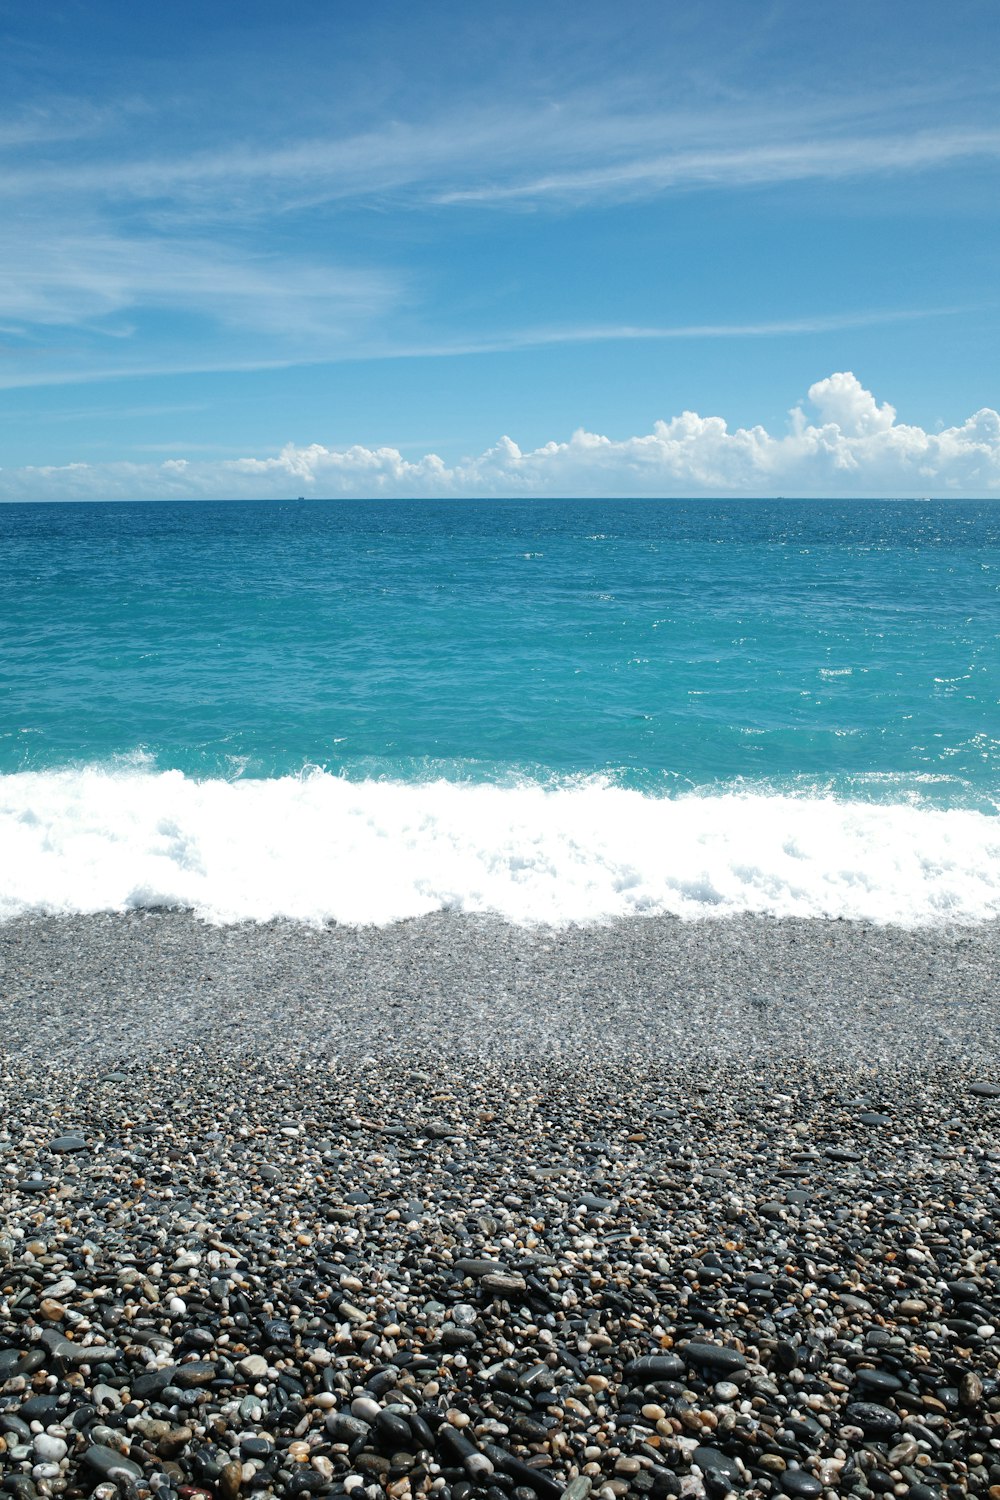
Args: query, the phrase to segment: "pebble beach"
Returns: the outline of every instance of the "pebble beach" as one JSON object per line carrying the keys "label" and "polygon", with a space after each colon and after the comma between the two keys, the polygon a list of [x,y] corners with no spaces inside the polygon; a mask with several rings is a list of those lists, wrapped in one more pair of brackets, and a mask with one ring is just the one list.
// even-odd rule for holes
{"label": "pebble beach", "polygon": [[384,929],[203,924],[180,912],[150,911],[123,916],[18,919],[0,928],[2,1220],[0,1224],[0,1470],[6,1494],[224,1500],[298,1494],[455,1500],[620,1500],[633,1496],[1000,1497],[1000,1194],[999,926],[898,929],[819,921],[653,919],[555,931],[445,913]]}

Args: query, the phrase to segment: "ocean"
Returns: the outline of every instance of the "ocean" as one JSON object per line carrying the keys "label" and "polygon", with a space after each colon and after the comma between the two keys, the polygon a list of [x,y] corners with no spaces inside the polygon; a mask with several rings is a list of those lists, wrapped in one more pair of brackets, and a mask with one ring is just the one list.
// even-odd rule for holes
{"label": "ocean", "polygon": [[381,925],[442,909],[495,913],[517,923],[574,923],[663,913],[690,919],[753,913],[902,924],[984,921],[1000,912],[1000,505],[986,502],[424,501],[0,505],[0,917],[183,906],[212,922],[285,919]]}

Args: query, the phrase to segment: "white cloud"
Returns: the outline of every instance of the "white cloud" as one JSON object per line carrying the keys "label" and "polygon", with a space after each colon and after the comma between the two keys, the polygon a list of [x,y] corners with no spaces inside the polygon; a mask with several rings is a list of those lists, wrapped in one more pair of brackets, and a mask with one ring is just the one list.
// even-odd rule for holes
{"label": "white cloud", "polygon": [[526,452],[507,436],[481,454],[449,465],[433,452],[411,462],[395,448],[286,446],[275,456],[210,461],[177,457],[162,462],[0,469],[1,499],[266,498],[301,494],[314,497],[559,496],[743,496],[780,494],[805,497],[948,495],[1000,496],[1000,414],[985,407],[959,425],[935,433],[897,421],[895,408],[876,399],[851,372],[839,372],[813,384],[808,395],[812,416],[800,405],[792,411],[786,432],[776,435],[759,426],[730,430],[724,418],[688,412],[655,424],[651,433],[616,440],[580,429],[566,441],[552,441]]}

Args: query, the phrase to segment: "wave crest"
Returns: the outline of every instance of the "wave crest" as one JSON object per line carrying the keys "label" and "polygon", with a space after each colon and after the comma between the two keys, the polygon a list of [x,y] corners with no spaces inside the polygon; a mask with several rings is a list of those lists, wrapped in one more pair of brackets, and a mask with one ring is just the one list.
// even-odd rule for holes
{"label": "wave crest", "polygon": [[672,914],[687,919],[754,913],[783,917],[837,917],[913,927],[941,921],[971,923],[1000,916],[1000,819],[980,813],[748,791],[660,798],[595,781],[560,786],[350,781],[322,772],[268,780],[193,780],[176,771],[90,768],[0,776],[0,915],[94,913],[156,907],[186,908],[214,923],[283,918],[318,924],[382,925],[443,909],[496,914],[518,924],[594,923],[634,915]]}

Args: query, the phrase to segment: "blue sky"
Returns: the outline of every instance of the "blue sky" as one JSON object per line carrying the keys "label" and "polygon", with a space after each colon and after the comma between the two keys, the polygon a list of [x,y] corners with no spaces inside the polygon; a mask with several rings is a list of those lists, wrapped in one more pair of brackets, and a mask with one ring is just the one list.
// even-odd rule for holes
{"label": "blue sky", "polygon": [[[1000,493],[1000,441],[983,410],[999,406],[1000,30],[994,0],[929,3],[587,3],[267,3],[0,3],[0,495],[344,492],[587,486],[585,444],[559,469],[537,454],[566,451],[578,429],[609,440],[598,489],[763,492],[780,483],[830,491]],[[726,421],[729,435],[762,428],[775,449],[745,442],[712,469],[701,429],[697,458],[646,445],[640,484],[634,446],[684,411]],[[853,371],[851,416],[809,403],[809,388]],[[801,402],[813,441],[791,452],[787,413]],[[495,448],[508,434],[521,458]]]}

